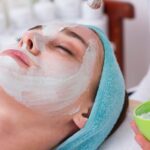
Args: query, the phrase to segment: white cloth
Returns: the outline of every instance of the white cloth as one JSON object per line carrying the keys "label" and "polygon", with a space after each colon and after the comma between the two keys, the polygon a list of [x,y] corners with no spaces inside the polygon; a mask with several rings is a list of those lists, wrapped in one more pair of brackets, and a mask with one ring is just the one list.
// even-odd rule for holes
{"label": "white cloth", "polygon": [[130,99],[135,100],[142,101],[143,102],[149,100],[150,100],[150,67],[146,75],[137,87],[136,91],[135,92],[135,93],[130,96]]}
{"label": "white cloth", "polygon": [[131,118],[132,114],[130,113],[128,113],[126,118],[122,124],[117,130],[117,131],[113,132],[115,133],[111,135],[103,144],[100,148],[99,150],[142,150],[135,140],[134,138],[134,134],[130,126],[130,123],[132,119]]}

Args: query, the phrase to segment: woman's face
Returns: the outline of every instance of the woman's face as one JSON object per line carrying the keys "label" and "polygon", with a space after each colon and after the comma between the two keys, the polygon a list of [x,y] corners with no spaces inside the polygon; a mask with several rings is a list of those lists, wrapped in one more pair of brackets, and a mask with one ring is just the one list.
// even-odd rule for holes
{"label": "woman's face", "polygon": [[92,39],[88,29],[84,27],[80,26],[69,26],[67,27],[57,26],[57,28],[53,27],[50,25],[46,26],[43,26],[45,27],[39,26],[35,27],[27,31],[20,40],[18,46],[18,48],[22,48],[22,47],[26,50],[22,51],[26,54],[27,58],[27,61],[25,66],[22,62],[22,66],[19,58],[19,62],[15,57],[16,62],[21,66],[19,67],[23,67],[28,70],[32,68],[36,69],[36,74],[44,76],[46,76],[50,75],[56,77],[69,76],[73,74],[78,71],[80,67],[83,62],[83,57],[89,45],[89,40]]}
{"label": "woman's face", "polygon": [[[37,26],[28,30],[21,38],[18,44],[14,49],[12,48],[4,51],[1,55],[6,55],[12,57],[22,69],[32,72],[31,74],[36,75],[48,76],[49,75],[56,77],[70,76],[78,71],[80,67],[83,62],[83,57],[89,45],[89,41],[92,39],[95,39],[95,35],[92,31],[85,27],[77,25],[67,25],[55,24],[51,25],[52,24],[45,26]],[[31,70],[34,69],[34,71]]]}
{"label": "woman's face", "polygon": [[[5,55],[13,60],[12,61],[16,63],[14,66],[12,62],[12,64],[8,66],[9,71],[5,70],[0,75],[0,84],[3,85],[8,93],[24,103],[28,106],[36,106],[39,108],[43,106],[43,109],[49,109],[55,106],[60,108],[64,107],[80,97],[87,89],[91,80],[94,80],[95,76],[93,73],[96,65],[95,64],[97,60],[98,50],[98,46],[99,40],[97,36],[94,32],[87,28],[83,26],[75,25],[62,25],[57,25],[39,26],[29,29],[21,38],[15,48],[10,48],[4,51],[0,54],[2,59]],[[5,67],[5,60],[4,65]],[[0,63],[1,66],[1,60]]]}

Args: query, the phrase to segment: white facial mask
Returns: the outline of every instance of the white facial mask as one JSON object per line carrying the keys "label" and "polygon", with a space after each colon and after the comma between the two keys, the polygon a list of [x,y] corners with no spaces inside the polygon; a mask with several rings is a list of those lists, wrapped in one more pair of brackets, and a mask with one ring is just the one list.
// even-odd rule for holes
{"label": "white facial mask", "polygon": [[[26,45],[23,45],[22,49],[24,53],[25,53],[30,56],[30,57],[36,65],[37,64],[38,64],[38,68],[36,71],[36,69],[28,71],[28,75],[33,75],[33,72],[36,72],[36,75],[39,76],[49,76],[49,75],[54,77],[61,78],[65,77],[69,77],[74,74],[78,71],[80,66],[69,64],[64,63],[64,67],[62,64],[60,67],[60,59],[57,59],[57,62],[56,62],[54,57],[49,56],[49,59],[53,65],[50,66],[44,62],[43,62],[37,57],[36,57],[32,54],[25,50],[26,49]],[[63,29],[67,27],[67,28],[71,27],[69,28],[77,27],[77,25],[75,24],[66,25],[65,23],[61,23],[55,22],[51,24],[49,24],[43,27],[42,31],[42,35],[39,33],[35,33],[34,38],[33,37],[34,44],[36,48],[37,49],[41,52],[44,51],[48,51],[46,46],[49,41],[50,43],[50,38],[52,42],[54,38],[55,39],[56,35],[57,37],[58,32],[62,31]],[[56,68],[60,71],[58,72],[57,70],[56,72]],[[69,70],[67,69],[70,68]],[[64,72],[63,74],[61,73]]]}
{"label": "white facial mask", "polygon": [[[87,88],[91,79],[91,76],[93,72],[94,64],[96,56],[95,44],[91,41],[89,44],[89,46],[86,50],[85,54],[83,58],[83,62],[79,67],[75,69],[74,73],[71,73],[66,75],[66,72],[62,70],[61,75],[55,75],[52,73],[56,71],[54,70],[48,74],[44,75],[40,74],[40,71],[35,68],[31,68],[26,72],[20,68],[16,62],[11,57],[7,56],[0,56],[0,84],[5,90],[8,94],[14,97],[19,102],[26,105],[27,106],[44,112],[48,112],[58,111],[68,106],[77,100],[83,93]],[[20,50],[25,52],[32,60],[37,61],[35,57],[31,56],[24,47],[24,48],[20,49]],[[44,51],[44,49],[41,50]]]}

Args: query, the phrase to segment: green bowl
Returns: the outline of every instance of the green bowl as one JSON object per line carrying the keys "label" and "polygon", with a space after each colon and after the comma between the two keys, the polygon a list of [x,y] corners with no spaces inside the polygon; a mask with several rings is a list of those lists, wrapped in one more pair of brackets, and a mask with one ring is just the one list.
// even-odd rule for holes
{"label": "green bowl", "polygon": [[150,101],[148,101],[140,105],[136,108],[135,107],[134,114],[134,118],[137,125],[141,133],[149,140],[150,140],[150,119],[148,120],[149,119],[145,119],[139,116],[141,115],[145,113],[146,113],[150,112]]}

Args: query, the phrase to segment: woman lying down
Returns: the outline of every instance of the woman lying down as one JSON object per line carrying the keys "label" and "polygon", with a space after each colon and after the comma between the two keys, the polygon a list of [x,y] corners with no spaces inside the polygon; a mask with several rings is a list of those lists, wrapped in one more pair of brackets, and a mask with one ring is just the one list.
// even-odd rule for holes
{"label": "woman lying down", "polygon": [[127,104],[127,100],[125,100],[125,91],[124,80],[109,42],[101,30],[93,26],[85,26],[73,24],[65,24],[55,23],[41,26],[37,26],[28,30],[19,40],[17,44],[12,46],[8,47],[0,53],[0,86],[1,84],[0,93],[1,97],[0,102],[0,145],[3,150],[48,150],[52,149],[61,150],[97,150],[108,137],[113,137],[112,133],[121,124],[126,112]]}

